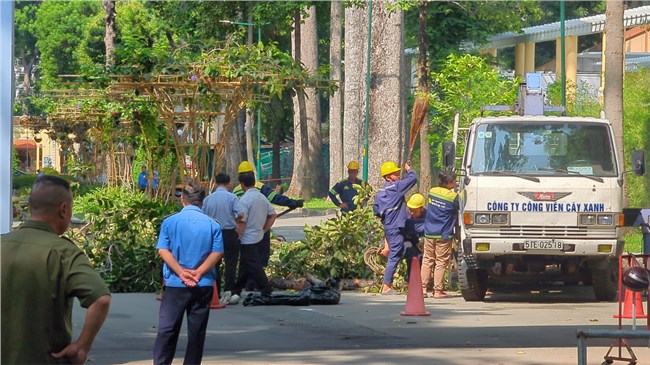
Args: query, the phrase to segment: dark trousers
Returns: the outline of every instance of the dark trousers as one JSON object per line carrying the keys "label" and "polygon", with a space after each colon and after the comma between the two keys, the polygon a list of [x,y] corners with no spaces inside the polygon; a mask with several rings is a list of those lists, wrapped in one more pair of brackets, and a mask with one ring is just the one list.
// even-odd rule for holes
{"label": "dark trousers", "polygon": [[[240,251],[240,244],[237,233],[234,229],[228,229],[226,230],[222,230],[222,235],[224,246],[224,258],[217,263],[217,272],[218,274],[223,260],[224,268],[223,272],[224,284],[224,291],[232,291],[237,278],[237,266],[239,261]],[[218,285],[218,286],[220,290],[220,285]]]}
{"label": "dark trousers", "polygon": [[183,364],[188,365],[202,363],[203,350],[210,310],[209,306],[213,295],[213,286],[208,287],[165,287],[165,293],[161,302],[159,314],[159,324],[158,331],[154,346],[154,365],[170,365],[174,358],[184,314],[187,313],[188,341]]}
{"label": "dark trousers", "polygon": [[259,252],[261,241],[255,244],[240,244],[240,258],[238,278],[231,293],[239,295],[246,284],[248,279],[251,278],[256,282],[260,290],[263,295],[271,295],[272,289],[263,268],[260,263]]}
{"label": "dark trousers", "polygon": [[261,266],[264,267],[268,266],[268,264],[270,257],[270,230],[269,230],[265,232],[263,237],[259,244],[258,250],[259,252],[259,261]]}
{"label": "dark trousers", "polygon": [[643,253],[646,254],[650,254],[650,233],[645,233],[644,231],[643,236]]}

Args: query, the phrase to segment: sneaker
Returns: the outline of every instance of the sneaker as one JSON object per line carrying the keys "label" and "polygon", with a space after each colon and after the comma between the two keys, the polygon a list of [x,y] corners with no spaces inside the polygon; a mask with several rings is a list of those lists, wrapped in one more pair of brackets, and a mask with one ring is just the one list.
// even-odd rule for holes
{"label": "sneaker", "polygon": [[235,305],[239,303],[240,297],[238,294],[233,294],[230,298],[228,302],[228,304],[233,305]]}
{"label": "sneaker", "polygon": [[221,296],[221,303],[224,304],[228,304],[232,296],[231,291],[225,291]]}

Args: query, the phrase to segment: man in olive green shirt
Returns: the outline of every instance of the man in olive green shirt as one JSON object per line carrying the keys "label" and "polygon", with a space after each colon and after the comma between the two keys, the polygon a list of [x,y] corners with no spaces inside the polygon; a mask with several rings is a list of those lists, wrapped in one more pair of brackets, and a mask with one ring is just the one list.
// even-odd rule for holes
{"label": "man in olive green shirt", "polygon": [[[35,180],[29,200],[31,218],[16,230],[1,237],[1,289],[2,295],[1,312],[1,363],[6,364],[53,364],[60,363],[83,364],[86,360],[94,339],[105,319],[110,305],[110,294],[106,285],[79,248],[66,238],[59,237],[68,229],[72,214],[72,196],[68,182],[56,176],[45,175]],[[71,315],[74,297],[79,299],[82,307],[87,308],[85,322],[77,341],[71,343],[72,331]]]}

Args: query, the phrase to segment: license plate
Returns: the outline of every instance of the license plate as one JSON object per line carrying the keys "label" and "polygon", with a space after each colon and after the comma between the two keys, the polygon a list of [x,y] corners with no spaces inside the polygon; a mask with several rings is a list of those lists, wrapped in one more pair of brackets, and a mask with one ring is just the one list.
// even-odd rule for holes
{"label": "license plate", "polygon": [[553,250],[563,250],[563,242],[555,240],[524,240],[524,249]]}

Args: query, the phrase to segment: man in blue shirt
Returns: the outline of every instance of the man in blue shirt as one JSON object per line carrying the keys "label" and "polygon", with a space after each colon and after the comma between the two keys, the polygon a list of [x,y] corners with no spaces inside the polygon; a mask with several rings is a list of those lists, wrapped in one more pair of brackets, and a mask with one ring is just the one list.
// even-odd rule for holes
{"label": "man in blue shirt", "polygon": [[[228,303],[231,298],[231,292],[235,283],[240,251],[240,244],[238,235],[236,231],[236,223],[244,217],[244,210],[238,198],[232,193],[228,191],[231,182],[230,177],[226,174],[220,173],[214,178],[218,188],[211,194],[205,198],[202,209],[205,214],[214,219],[221,225],[224,248],[224,294],[221,298],[223,303]],[[217,273],[219,273],[221,261],[217,263]]]}
{"label": "man in blue shirt", "polygon": [[430,280],[432,266],[434,269],[434,298],[445,298],[449,297],[444,291],[444,277],[452,252],[453,231],[457,221],[459,202],[457,193],[453,191],[456,185],[456,175],[453,169],[445,169],[439,173],[439,186],[431,188],[428,194],[428,202],[424,228],[425,240],[421,274],[423,290],[425,294]]}
{"label": "man in blue shirt", "polygon": [[138,176],[138,187],[140,191],[146,191],[148,184],[148,175],[145,164],[141,166],[141,171]]}
{"label": "man in blue shirt", "polygon": [[[348,165],[348,178],[340,181],[334,185],[328,193],[328,195],[333,203],[340,208],[342,213],[347,213],[356,209],[353,199],[357,195],[357,191],[353,185],[359,185],[365,188],[367,184],[361,179],[357,178],[359,171],[359,165],[357,161],[351,161]],[[340,203],[336,196],[340,196]]]}
{"label": "man in blue shirt", "polygon": [[410,167],[408,163],[404,165],[404,169],[408,172],[406,178],[402,180],[400,174],[401,169],[392,161],[383,163],[380,169],[381,175],[387,181],[378,191],[375,197],[373,208],[373,212],[380,217],[384,227],[384,234],[389,247],[388,258],[383,280],[382,294],[392,295],[397,293],[391,286],[397,266],[404,254],[404,239],[402,231],[409,216],[405,202],[405,195],[417,182],[417,177],[415,173]]}
{"label": "man in blue shirt", "polygon": [[180,212],[165,219],[162,224],[157,247],[159,254],[164,261],[163,274],[166,281],[165,294],[162,299],[160,308],[158,332],[154,346],[154,364],[172,364],[184,314],[187,313],[188,323],[188,342],[185,353],[184,364],[201,364],[205,337],[216,274],[215,265],[223,255],[223,243],[220,225],[202,212],[201,207],[206,193],[197,182],[191,182],[183,188],[181,198],[183,208]]}

